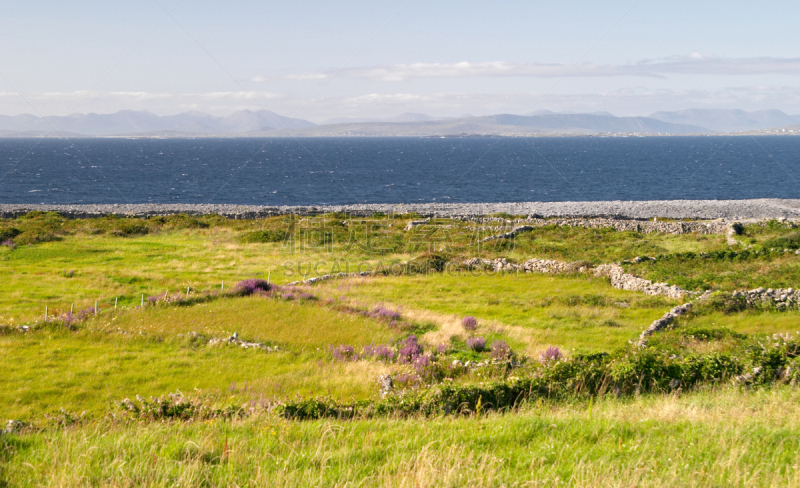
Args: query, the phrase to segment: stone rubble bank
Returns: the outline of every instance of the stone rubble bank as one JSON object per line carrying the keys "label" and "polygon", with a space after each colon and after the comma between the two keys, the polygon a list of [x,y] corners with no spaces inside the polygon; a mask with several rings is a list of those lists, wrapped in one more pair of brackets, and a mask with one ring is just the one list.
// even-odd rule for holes
{"label": "stone rubble bank", "polygon": [[231,218],[248,219],[290,214],[313,215],[323,213],[340,212],[361,216],[369,216],[378,212],[387,213],[415,213],[424,217],[475,218],[500,213],[538,217],[607,217],[619,219],[651,219],[655,217],[675,219],[747,219],[800,218],[800,199],[751,199],[747,200],[665,200],[631,201],[557,202],[456,203],[378,204],[300,206],[275,206],[220,204],[92,204],[70,205],[36,204],[0,204],[0,217],[9,218],[18,216],[33,210],[60,212],[70,218],[97,217],[112,214],[144,217],[182,213],[195,214],[218,214]]}

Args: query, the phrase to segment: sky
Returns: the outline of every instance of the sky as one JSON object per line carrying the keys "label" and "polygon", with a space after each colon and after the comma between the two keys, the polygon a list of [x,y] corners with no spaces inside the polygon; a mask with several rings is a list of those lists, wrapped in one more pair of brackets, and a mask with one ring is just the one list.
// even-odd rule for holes
{"label": "sky", "polygon": [[163,116],[196,110],[224,117],[238,110],[266,110],[319,123],[332,118],[381,118],[411,112],[440,117],[505,113],[524,114],[544,110],[587,113],[603,111],[622,116],[691,108],[780,109],[792,115],[800,114],[800,33],[795,24],[800,15],[800,2],[690,1],[623,0],[615,1],[429,1],[413,0],[325,1],[87,0],[74,2],[30,0],[0,5],[0,114],[65,115],[75,113],[110,113],[122,110],[146,110]]}

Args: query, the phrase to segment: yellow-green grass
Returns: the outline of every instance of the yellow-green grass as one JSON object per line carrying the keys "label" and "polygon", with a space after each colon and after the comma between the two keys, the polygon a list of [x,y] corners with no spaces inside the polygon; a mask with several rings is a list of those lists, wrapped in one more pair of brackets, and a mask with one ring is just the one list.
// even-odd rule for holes
{"label": "yellow-green grass", "polygon": [[[3,359],[0,381],[0,400],[5,416],[29,418],[63,408],[74,412],[87,411],[98,413],[108,409],[110,402],[138,394],[147,396],[179,391],[226,403],[262,396],[284,398],[300,394],[308,396],[327,394],[339,399],[370,398],[377,392],[375,378],[387,369],[382,363],[366,362],[347,364],[333,363],[328,347],[344,343],[358,345],[391,341],[399,335],[382,322],[332,311],[323,307],[253,297],[223,299],[190,307],[155,308],[125,311],[117,315],[106,314],[89,321],[77,332],[42,330],[26,334],[13,333],[0,337],[0,355]],[[283,352],[270,353],[231,346],[211,347],[191,341],[187,333],[192,331],[224,338],[237,331],[243,339],[265,341],[278,345]],[[232,382],[242,388],[246,381],[247,391],[229,391]]]}
{"label": "yellow-green grass", "polygon": [[[706,252],[718,249],[728,249],[724,236],[716,234],[700,234],[694,233],[677,235],[660,233],[642,234],[628,231],[618,232],[611,229],[593,229],[562,227],[546,227],[535,229],[528,233],[521,234],[506,244],[507,251],[503,253],[515,259],[522,260],[533,257],[573,261],[587,260],[596,264],[614,262],[639,256],[653,256],[681,252]],[[490,250],[497,248],[502,241],[491,241],[483,246]]]}
{"label": "yellow-green grass", "polygon": [[322,295],[348,298],[353,301],[372,304],[381,302],[399,307],[409,315],[423,315],[419,311],[427,311],[444,316],[455,315],[457,320],[469,315],[477,317],[480,327],[478,333],[504,329],[519,346],[534,351],[553,344],[577,352],[607,352],[624,346],[678,301],[644,296],[640,293],[614,289],[604,280],[533,274],[479,274],[475,276],[465,273],[460,275],[442,274],[423,276],[396,276],[328,282],[312,289],[319,289]]}
{"label": "yellow-green grass", "polygon": [[334,253],[321,250],[295,253],[281,244],[240,244],[237,233],[225,227],[202,230],[185,230],[131,237],[101,236],[80,234],[64,237],[61,241],[19,246],[12,251],[0,245],[0,324],[29,322],[44,315],[46,306],[51,312],[64,312],[73,306],[77,309],[93,306],[96,300],[101,308],[113,307],[116,298],[119,305],[139,305],[142,295],[146,298],[166,291],[207,290],[228,287],[247,277],[270,277],[274,283],[283,283],[300,279],[308,272],[310,277],[332,271],[374,267],[377,262],[397,262],[408,258],[403,256],[378,256],[346,252]]}
{"label": "yellow-green grass", "polygon": [[126,424],[103,419],[85,426],[7,436],[0,454],[0,480],[9,486],[321,486],[442,487],[549,486],[657,487],[800,486],[800,424],[800,391],[790,387],[749,390],[729,388],[679,395],[649,396],[626,399],[599,398],[590,403],[528,405],[517,412],[474,417],[291,422],[265,415],[234,422]]}
{"label": "yellow-green grass", "polygon": [[762,286],[766,288],[797,288],[800,283],[800,256],[790,253],[772,255],[767,258],[753,258],[745,261],[719,260],[698,258],[686,259],[674,259],[655,261],[646,261],[639,264],[629,266],[629,271],[638,276],[661,282],[667,281],[687,289],[710,289],[730,291],[756,288]]}
{"label": "yellow-green grass", "polygon": [[241,339],[275,343],[296,353],[312,351],[336,344],[362,345],[390,341],[398,335],[386,323],[357,315],[338,312],[313,303],[291,302],[254,296],[241,298],[224,298],[187,307],[177,306],[154,307],[143,310],[135,310],[120,314],[114,321],[96,325],[110,330],[119,329],[130,332],[158,336],[194,332],[219,337],[227,337],[236,332]]}
{"label": "yellow-green grass", "polygon": [[739,333],[758,335],[760,334],[793,333],[800,332],[800,311],[747,311],[739,313],[727,314],[720,312],[714,312],[692,317],[688,320],[681,320],[679,324],[708,328],[717,327],[725,327]]}

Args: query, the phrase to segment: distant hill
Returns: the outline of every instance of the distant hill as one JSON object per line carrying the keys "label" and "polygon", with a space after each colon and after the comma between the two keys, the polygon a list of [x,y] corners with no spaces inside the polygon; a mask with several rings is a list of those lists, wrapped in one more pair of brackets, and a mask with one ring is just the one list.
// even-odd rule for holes
{"label": "distant hill", "polygon": [[27,114],[16,116],[0,116],[0,133],[21,136],[25,134],[56,135],[66,133],[91,136],[136,135],[161,132],[165,133],[209,135],[214,134],[244,134],[254,132],[267,132],[282,129],[301,129],[315,126],[312,122],[282,116],[266,110],[256,111],[243,110],[226,117],[217,117],[197,112],[191,112],[169,116],[159,116],[148,112],[126,110],[111,114],[73,114],[62,118],[57,116],[39,117]]}
{"label": "distant hill", "polygon": [[176,115],[160,116],[148,112],[127,110],[111,114],[75,114],[63,117],[37,117],[32,115],[0,116],[0,137],[32,137],[55,136],[64,137],[97,136],[180,137],[191,136],[249,136],[346,137],[350,136],[377,137],[407,136],[413,137],[472,136],[593,135],[598,134],[648,134],[681,135],[740,131],[761,131],[800,124],[800,117],[792,117],[778,110],[757,111],[692,109],[674,112],[657,112],[648,117],[617,117],[604,111],[589,114],[557,113],[542,110],[526,115],[501,114],[485,116],[465,116],[437,119],[422,113],[406,113],[386,118],[359,119],[337,118],[318,125],[306,120],[287,117],[268,111],[238,111],[227,117],[218,117],[198,112],[189,112]]}
{"label": "distant hill", "polygon": [[542,113],[538,115],[519,116],[507,114],[416,122],[386,122],[350,123],[318,126],[292,132],[297,136],[326,136],[330,137],[353,136],[423,136],[485,135],[522,136],[549,134],[578,135],[620,133],[678,134],[697,134],[714,132],[702,127],[671,123],[645,117],[617,117],[610,115],[584,114],[564,114]]}
{"label": "distant hill", "polygon": [[800,123],[800,118],[791,116],[779,110],[762,110],[751,112],[733,109],[729,110],[715,109],[691,109],[682,111],[666,112],[659,112],[653,113],[648,117],[672,123],[701,126],[715,131],[724,132],[749,131],[783,127]]}
{"label": "distant hill", "polygon": [[404,113],[393,117],[383,118],[355,118],[341,117],[329,119],[319,125],[327,125],[349,123],[377,123],[384,122],[419,122],[436,120],[435,118],[426,114],[418,113]]}

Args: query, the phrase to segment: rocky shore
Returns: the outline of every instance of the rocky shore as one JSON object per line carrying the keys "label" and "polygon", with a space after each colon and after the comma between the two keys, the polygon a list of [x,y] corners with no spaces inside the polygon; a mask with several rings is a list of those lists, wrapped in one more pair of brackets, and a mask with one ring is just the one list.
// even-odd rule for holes
{"label": "rocky shore", "polygon": [[350,214],[367,216],[378,212],[387,213],[415,213],[428,217],[473,218],[500,213],[538,218],[569,217],[606,217],[622,219],[652,219],[656,217],[675,219],[736,219],[800,218],[800,199],[753,199],[749,200],[681,200],[565,202],[473,203],[366,204],[318,206],[257,206],[222,204],[94,204],[72,205],[0,204],[0,217],[11,218],[34,210],[43,211],[57,211],[70,218],[96,217],[111,214],[146,217],[179,213],[198,214],[218,214],[232,218],[248,219],[288,214],[310,215],[333,212],[346,212]]}

